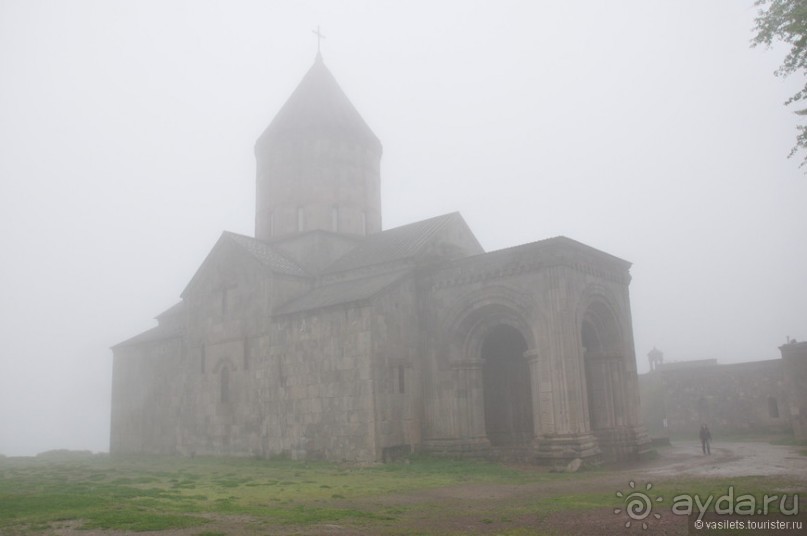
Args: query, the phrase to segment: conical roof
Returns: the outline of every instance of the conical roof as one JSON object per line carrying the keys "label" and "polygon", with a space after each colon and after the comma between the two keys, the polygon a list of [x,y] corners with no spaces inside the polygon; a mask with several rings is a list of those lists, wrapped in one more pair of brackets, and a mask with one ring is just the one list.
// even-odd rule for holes
{"label": "conical roof", "polygon": [[281,139],[335,137],[342,139],[351,139],[358,142],[381,147],[380,141],[370,129],[338,84],[318,53],[314,63],[295,90],[257,141],[256,149],[266,143]]}

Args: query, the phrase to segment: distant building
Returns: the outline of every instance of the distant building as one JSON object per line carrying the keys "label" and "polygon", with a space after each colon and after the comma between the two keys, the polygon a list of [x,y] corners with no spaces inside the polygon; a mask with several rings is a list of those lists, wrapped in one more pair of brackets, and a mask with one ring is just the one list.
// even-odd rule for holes
{"label": "distant building", "polygon": [[793,340],[779,348],[782,355],[783,371],[786,392],[788,396],[788,402],[789,416],[796,439],[807,442],[807,342],[798,342]]}
{"label": "distant building", "polygon": [[529,459],[554,463],[574,459],[628,459],[644,452],[649,441],[640,424],[638,390],[628,290],[630,263],[561,236],[486,254],[461,216],[457,212],[383,231],[380,190],[381,143],[354,108],[319,57],[256,144],[257,186],[255,238],[224,232],[181,295],[182,301],[157,317],[158,326],[114,347],[111,438],[112,453],[183,453],[268,456],[285,453],[297,458],[376,461],[415,451],[470,455],[517,451]]}
{"label": "distant building", "polygon": [[727,434],[765,433],[794,431],[798,437],[807,439],[807,343],[790,342],[780,348],[783,358],[751,362],[721,365],[714,359],[666,363],[657,366],[650,372],[640,376],[643,421],[651,436],[686,435],[696,437],[701,424],[707,424],[713,432]]}

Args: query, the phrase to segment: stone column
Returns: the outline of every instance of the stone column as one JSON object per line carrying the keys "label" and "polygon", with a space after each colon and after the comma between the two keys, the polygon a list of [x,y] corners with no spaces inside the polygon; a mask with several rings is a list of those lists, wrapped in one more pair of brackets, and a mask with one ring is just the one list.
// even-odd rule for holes
{"label": "stone column", "polygon": [[552,307],[549,324],[545,332],[548,336],[547,344],[531,361],[531,369],[533,376],[533,387],[537,388],[539,412],[538,419],[540,428],[536,428],[538,438],[537,461],[553,465],[566,463],[577,458],[598,462],[600,451],[595,437],[591,434],[585,421],[585,403],[584,384],[581,377],[582,351],[576,326],[571,313],[563,282],[565,278],[561,270],[555,267],[551,271],[551,289],[550,296]]}
{"label": "stone column", "polygon": [[537,442],[543,435],[555,433],[555,423],[553,407],[553,395],[549,361],[546,355],[542,356],[537,350],[531,349],[523,354],[528,361],[530,369],[534,436]]}
{"label": "stone column", "polygon": [[640,458],[650,453],[650,440],[642,426],[632,421],[631,416],[639,402],[636,392],[631,386],[634,379],[625,364],[625,356],[618,352],[603,352],[588,356],[591,380],[599,382],[595,389],[600,389],[600,397],[592,402],[597,411],[602,410],[600,414],[591,420],[599,425],[593,432],[596,436],[605,460],[623,460]]}
{"label": "stone column", "polygon": [[625,369],[623,356],[619,355],[609,361],[608,366],[611,371],[612,377],[611,385],[614,390],[613,394],[614,402],[614,425],[618,427],[623,427],[629,425],[628,412],[629,397],[630,391],[628,384],[628,380]]}
{"label": "stone column", "polygon": [[613,353],[599,352],[589,352],[586,356],[587,366],[589,370],[588,379],[591,383],[588,394],[598,393],[600,397],[592,401],[599,415],[591,417],[592,422],[596,421],[599,429],[613,428],[625,424],[625,418],[620,413],[624,412],[626,395],[621,364],[621,355]]}

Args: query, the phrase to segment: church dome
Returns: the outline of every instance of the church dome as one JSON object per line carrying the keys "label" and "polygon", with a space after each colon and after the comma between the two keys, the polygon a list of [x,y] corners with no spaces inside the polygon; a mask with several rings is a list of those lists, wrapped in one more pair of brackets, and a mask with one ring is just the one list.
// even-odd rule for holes
{"label": "church dome", "polygon": [[346,139],[376,147],[380,151],[381,145],[379,140],[350,101],[318,54],[314,62],[297,87],[259,138],[256,144],[256,153],[265,144],[279,139],[298,138],[308,139],[321,137]]}
{"label": "church dome", "polygon": [[256,190],[256,239],[267,240],[314,231],[324,231],[361,236],[381,231],[380,167],[381,143],[349,100],[318,54],[313,64],[289,98],[257,141],[255,147],[257,165]]}

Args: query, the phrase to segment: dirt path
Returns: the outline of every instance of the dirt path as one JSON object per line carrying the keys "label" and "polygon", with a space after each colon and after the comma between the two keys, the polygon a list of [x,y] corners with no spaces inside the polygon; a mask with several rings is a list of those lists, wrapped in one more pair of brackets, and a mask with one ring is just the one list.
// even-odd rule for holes
{"label": "dirt path", "polygon": [[771,444],[763,442],[745,442],[713,444],[711,456],[703,456],[699,442],[677,442],[672,446],[661,449],[661,456],[656,462],[642,471],[647,477],[661,476],[694,475],[711,477],[758,476],[773,476],[786,475],[800,478],[807,482],[807,456],[800,455],[798,447]]}

